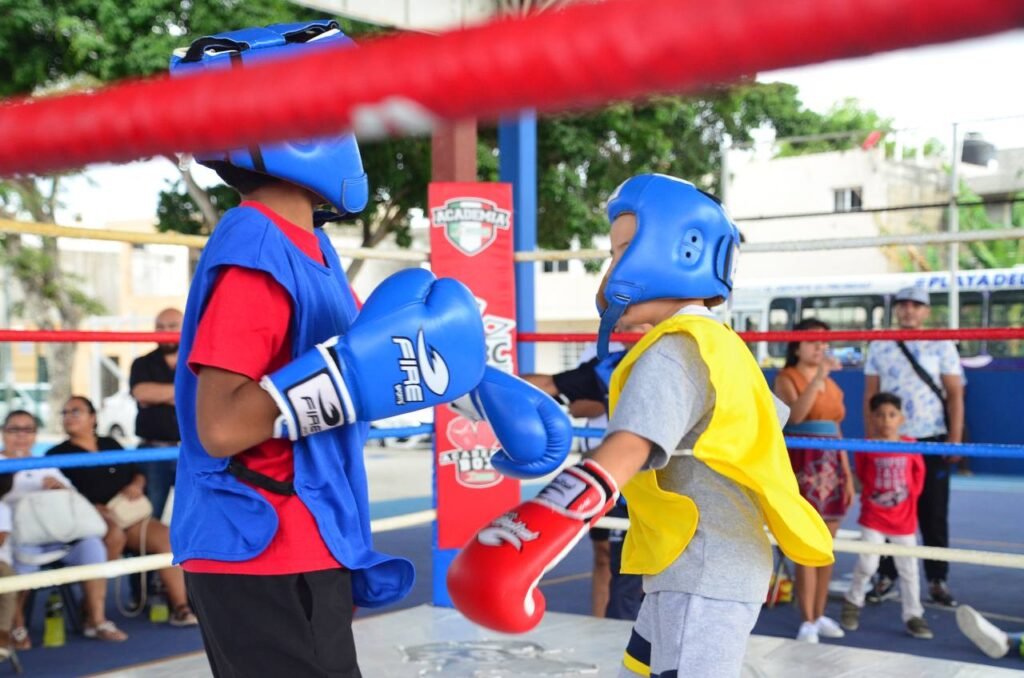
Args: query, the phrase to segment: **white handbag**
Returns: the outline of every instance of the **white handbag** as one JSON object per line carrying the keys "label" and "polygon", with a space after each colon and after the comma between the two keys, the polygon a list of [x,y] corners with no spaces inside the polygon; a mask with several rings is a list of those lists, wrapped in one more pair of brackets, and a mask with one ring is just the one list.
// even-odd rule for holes
{"label": "white handbag", "polygon": [[112,520],[117,526],[123,529],[127,529],[135,524],[151,517],[153,513],[153,508],[151,503],[145,495],[130,500],[126,495],[119,493],[112,498],[106,505]]}
{"label": "white handbag", "polygon": [[103,537],[107,531],[107,523],[93,505],[82,495],[72,489],[50,489],[28,493],[16,502],[12,528],[12,538],[19,545],[31,545],[66,544],[90,537]]}

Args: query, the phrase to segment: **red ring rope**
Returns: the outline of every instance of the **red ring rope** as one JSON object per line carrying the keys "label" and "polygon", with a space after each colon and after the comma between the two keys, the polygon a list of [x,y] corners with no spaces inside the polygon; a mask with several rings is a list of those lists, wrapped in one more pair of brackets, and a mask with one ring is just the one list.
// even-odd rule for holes
{"label": "red ring rope", "polygon": [[[834,341],[917,340],[931,340],[948,339],[960,341],[969,340],[1001,340],[1024,339],[1024,328],[979,328],[973,329],[876,330],[800,331],[740,332],[739,336],[746,342]],[[518,333],[517,340],[528,342],[587,342],[596,340],[596,333]],[[617,333],[612,335],[613,341],[636,342],[644,335],[637,333]]]}
{"label": "red ring rope", "polygon": [[175,343],[179,341],[179,332],[158,332],[148,331],[132,332],[110,331],[54,330],[0,330],[0,342],[34,342],[77,343],[98,342],[121,343],[142,342]]}
{"label": "red ring rope", "polygon": [[[1024,339],[1024,328],[980,328],[974,329],[880,330],[802,331],[740,332],[740,337],[749,342],[829,341],[918,340],[991,340],[995,341]],[[119,343],[142,342],[174,343],[179,340],[178,332],[132,332],[64,330],[0,330],[0,342],[104,342]],[[596,340],[596,333],[518,333],[517,340],[528,342],[584,342]],[[611,338],[616,341],[637,341],[644,335],[636,333],[616,333]]]}
{"label": "red ring rope", "polygon": [[1024,24],[1024,3],[1019,0],[723,0],[609,0],[603,3],[585,3],[520,19],[509,19],[436,37],[412,33],[368,42],[358,49],[325,51],[245,69],[231,69],[175,80],[164,77],[118,85],[93,93],[25,100],[0,106],[0,174],[52,171],[100,161],[127,161],[141,157],[245,146],[256,142],[309,137],[351,127],[364,139],[393,133],[426,132],[434,116],[449,120],[471,117],[490,118],[529,107],[547,111],[589,107],[612,99],[635,98],[657,92],[685,92],[762,71],[984,35]]}

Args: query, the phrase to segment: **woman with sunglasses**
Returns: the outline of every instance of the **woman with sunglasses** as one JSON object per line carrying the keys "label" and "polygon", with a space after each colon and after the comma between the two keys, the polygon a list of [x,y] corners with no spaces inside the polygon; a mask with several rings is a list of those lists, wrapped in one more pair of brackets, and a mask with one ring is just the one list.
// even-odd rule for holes
{"label": "woman with sunglasses", "polygon": [[[136,553],[170,553],[169,528],[155,517],[147,518],[123,529],[115,523],[106,504],[119,493],[131,501],[144,496],[146,479],[137,463],[67,469],[66,474],[76,489],[92,502],[109,525],[105,540],[108,558],[112,560],[121,558],[126,548]],[[91,453],[123,449],[114,438],[98,436],[96,432],[96,411],[91,401],[83,396],[72,396],[65,404],[61,413],[63,427],[68,439],[47,451],[47,455]],[[174,626],[191,626],[199,623],[188,604],[183,573],[179,567],[168,567],[159,571],[172,611],[169,623]]]}
{"label": "woman with sunglasses", "polygon": [[[20,545],[13,553],[15,573],[28,574],[40,570],[40,564],[19,561],[17,556],[40,556],[70,548],[69,552],[57,561],[64,565],[85,565],[107,562],[107,553],[102,538],[90,537],[69,544],[54,544],[39,546]],[[80,581],[84,596],[84,634],[88,637],[106,641],[124,641],[128,636],[105,617],[106,579]],[[15,512],[18,502],[30,493],[73,487],[71,482],[57,467],[17,471],[13,475],[12,488],[1,500]],[[23,410],[16,410],[9,413],[4,421],[2,431],[3,449],[0,453],[7,458],[28,458],[36,441],[37,423],[33,415]],[[29,592],[20,592],[15,606],[10,637],[15,650],[31,649],[31,640],[24,624],[23,606]],[[33,561],[42,559],[32,557]]]}

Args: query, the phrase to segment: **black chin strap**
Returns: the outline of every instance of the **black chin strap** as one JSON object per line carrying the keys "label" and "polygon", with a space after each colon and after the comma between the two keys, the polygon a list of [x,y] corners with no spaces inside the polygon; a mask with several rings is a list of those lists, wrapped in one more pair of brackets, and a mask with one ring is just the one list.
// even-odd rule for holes
{"label": "black chin strap", "polygon": [[597,344],[597,353],[599,359],[603,360],[609,355],[609,345],[611,334],[628,305],[629,300],[620,297],[616,297],[601,315],[601,320],[599,328]]}

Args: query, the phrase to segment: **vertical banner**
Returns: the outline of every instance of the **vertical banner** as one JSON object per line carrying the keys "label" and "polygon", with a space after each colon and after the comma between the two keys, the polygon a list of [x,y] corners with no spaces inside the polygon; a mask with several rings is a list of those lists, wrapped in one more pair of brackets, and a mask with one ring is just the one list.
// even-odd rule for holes
{"label": "vertical banner", "polygon": [[[513,264],[512,185],[503,183],[431,183],[429,189],[431,270],[439,277],[456,277],[472,291],[481,310],[486,334],[488,364],[510,373],[516,372],[515,278]],[[499,446],[487,422],[473,422],[457,414],[447,405],[435,409],[434,464],[434,497],[437,516],[434,538],[433,578],[434,604],[451,606],[444,581],[448,565],[457,552],[487,521],[517,504],[520,498],[519,481],[501,476],[491,465],[490,458]]]}

